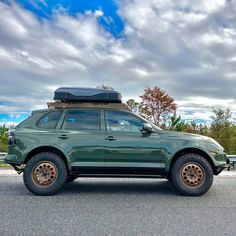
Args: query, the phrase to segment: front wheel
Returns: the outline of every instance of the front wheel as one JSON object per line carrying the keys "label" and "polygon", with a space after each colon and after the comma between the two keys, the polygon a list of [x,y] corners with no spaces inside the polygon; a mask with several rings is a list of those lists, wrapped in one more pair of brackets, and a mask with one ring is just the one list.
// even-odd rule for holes
{"label": "front wheel", "polygon": [[177,159],[174,164],[171,170],[171,179],[174,186],[179,193],[183,195],[194,196],[199,196],[207,192],[210,188],[212,184],[213,180],[213,171],[211,166],[207,160],[203,157],[199,155],[195,154],[184,154]]}
{"label": "front wheel", "polygon": [[29,191],[36,195],[52,195],[59,191],[67,180],[67,169],[62,159],[57,155],[53,153],[48,152],[44,152],[35,155],[28,161],[25,167],[23,177],[25,185]]}

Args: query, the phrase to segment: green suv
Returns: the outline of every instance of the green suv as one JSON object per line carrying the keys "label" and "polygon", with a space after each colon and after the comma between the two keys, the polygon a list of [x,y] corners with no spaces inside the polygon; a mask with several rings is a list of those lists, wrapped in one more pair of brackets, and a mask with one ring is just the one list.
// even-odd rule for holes
{"label": "green suv", "polygon": [[10,133],[8,154],[5,158],[5,162],[11,164],[19,174],[23,172],[24,182],[29,191],[37,195],[52,195],[59,191],[66,182],[70,182],[79,177],[130,177],[165,178],[169,180],[180,194],[185,195],[199,196],[208,191],[212,184],[214,175],[218,175],[229,163],[224,150],[215,140],[203,136],[185,133],[165,131],[136,114],[132,113],[126,105],[121,103],[78,102],[72,103],[62,101],[48,104],[50,108],[32,112],[31,116],[20,124]]}

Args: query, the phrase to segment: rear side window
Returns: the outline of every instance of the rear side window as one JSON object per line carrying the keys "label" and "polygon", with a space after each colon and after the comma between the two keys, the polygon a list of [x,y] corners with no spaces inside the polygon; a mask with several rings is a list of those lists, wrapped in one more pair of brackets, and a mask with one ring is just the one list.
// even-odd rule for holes
{"label": "rear side window", "polygon": [[55,129],[60,118],[61,117],[62,111],[52,111],[48,113],[39,119],[36,125],[38,126],[36,127],[47,129]]}
{"label": "rear side window", "polygon": [[71,110],[73,111],[68,111],[66,115],[64,127],[69,130],[100,130],[100,111],[96,110]]}

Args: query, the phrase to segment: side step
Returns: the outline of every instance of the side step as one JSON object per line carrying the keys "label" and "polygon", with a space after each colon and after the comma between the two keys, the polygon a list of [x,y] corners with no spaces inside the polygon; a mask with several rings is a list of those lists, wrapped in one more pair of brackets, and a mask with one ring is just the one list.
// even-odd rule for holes
{"label": "side step", "polygon": [[77,173],[73,173],[73,175],[75,175],[79,177],[89,177],[94,178],[92,177],[97,178],[166,178],[166,176],[162,175],[149,175],[133,174],[85,174]]}

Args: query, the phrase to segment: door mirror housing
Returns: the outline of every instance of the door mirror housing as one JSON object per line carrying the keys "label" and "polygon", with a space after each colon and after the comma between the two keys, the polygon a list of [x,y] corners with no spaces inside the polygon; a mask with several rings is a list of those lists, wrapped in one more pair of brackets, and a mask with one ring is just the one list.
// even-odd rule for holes
{"label": "door mirror housing", "polygon": [[142,130],[140,131],[144,131],[149,133],[153,133],[154,131],[152,125],[148,123],[143,123]]}

